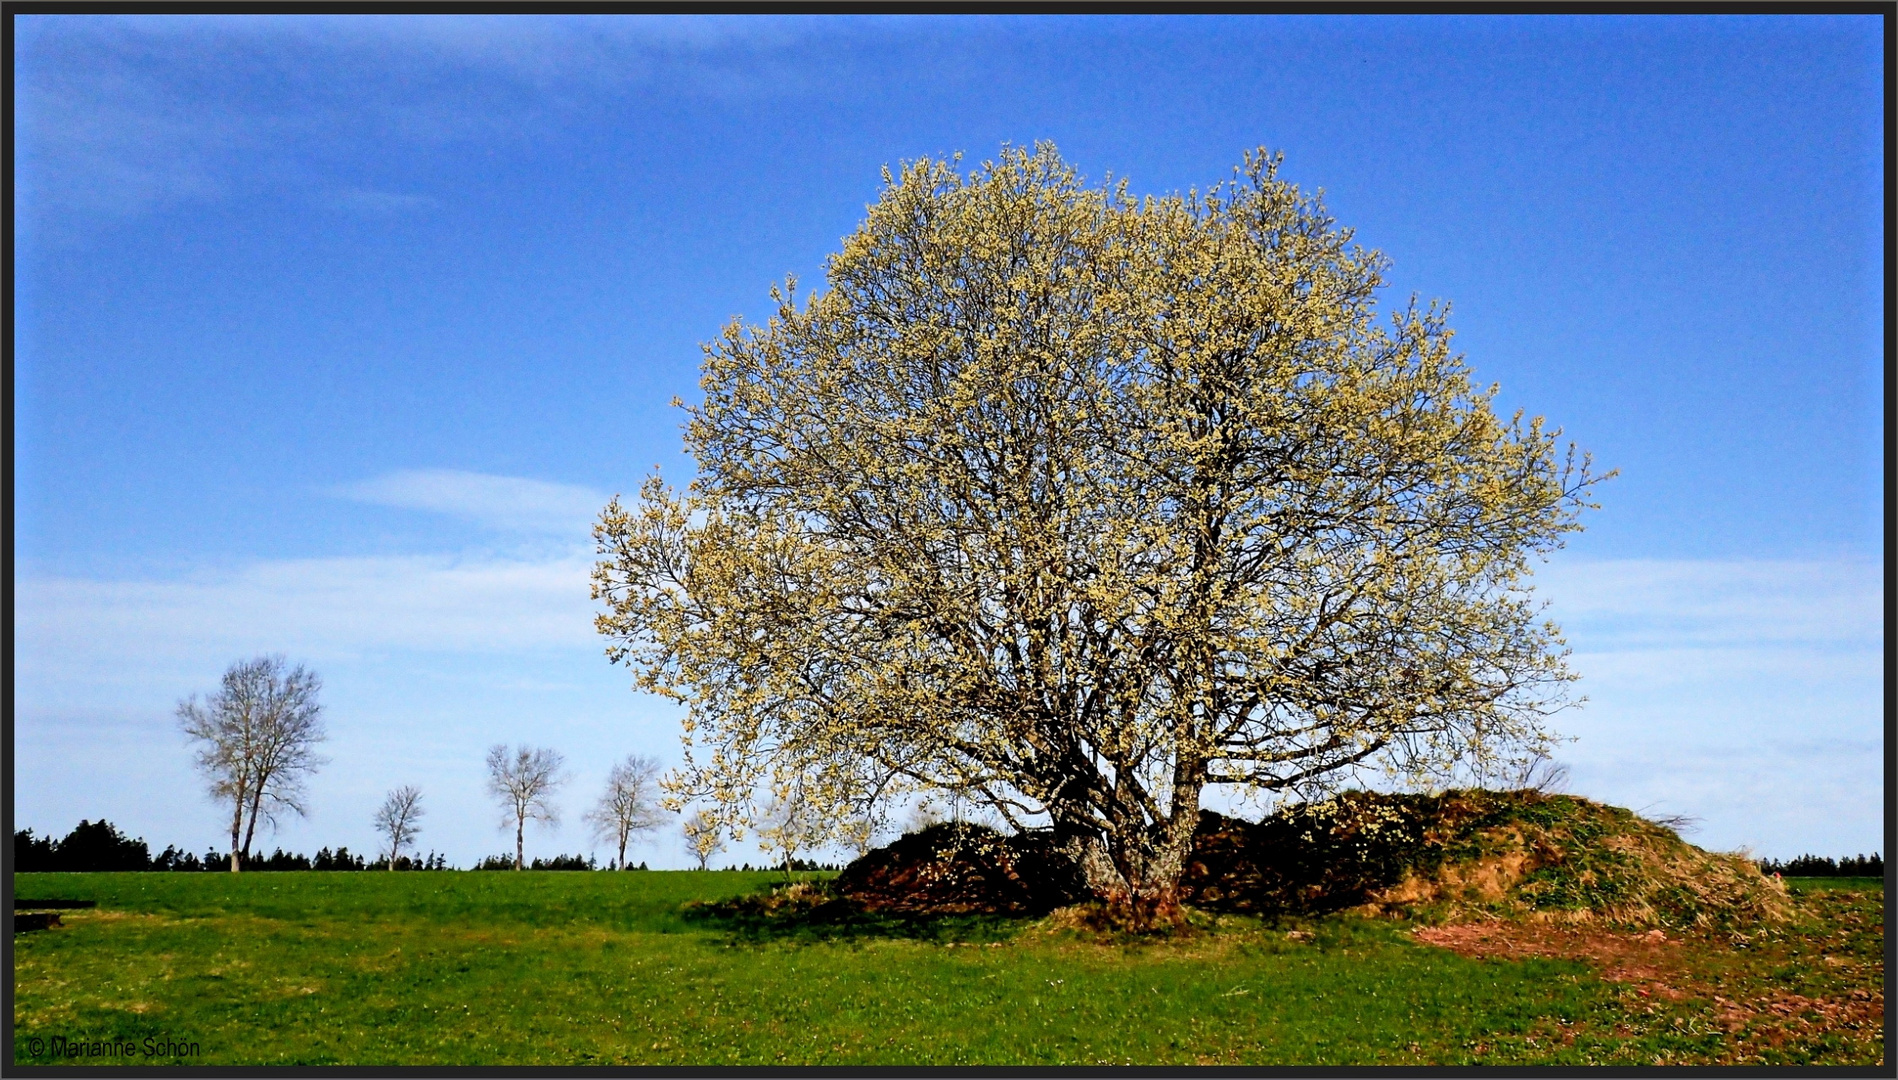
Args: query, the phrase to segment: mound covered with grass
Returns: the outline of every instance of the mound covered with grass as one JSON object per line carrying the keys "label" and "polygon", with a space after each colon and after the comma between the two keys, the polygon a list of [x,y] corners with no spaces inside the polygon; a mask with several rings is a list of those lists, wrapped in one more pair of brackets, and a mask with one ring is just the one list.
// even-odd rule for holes
{"label": "mound covered with grass", "polygon": [[1683,841],[1675,831],[1623,809],[1568,795],[1469,790],[1430,795],[1350,792],[1329,800],[1290,807],[1256,823],[1204,813],[1182,885],[1195,906],[1234,911],[1312,913],[1353,908],[1369,913],[1451,916],[1464,913],[1590,920],[1649,926],[1715,925],[1783,919],[1788,911],[1785,891],[1743,856],[1705,851]]}
{"label": "mound covered with grass", "polygon": [[[1184,901],[1197,908],[1268,915],[1313,914],[1342,910],[1446,918],[1465,914],[1585,920],[1648,926],[1722,925],[1782,919],[1789,909],[1784,890],[1743,856],[1707,852],[1683,841],[1674,831],[1626,810],[1567,795],[1470,790],[1428,795],[1349,792],[1328,800],[1289,807],[1256,823],[1204,811],[1181,883]],[[839,895],[867,909],[909,913],[1035,915],[1084,899],[1074,869],[1037,833],[1006,836],[976,824],[935,825],[870,853],[847,867],[834,884]]]}

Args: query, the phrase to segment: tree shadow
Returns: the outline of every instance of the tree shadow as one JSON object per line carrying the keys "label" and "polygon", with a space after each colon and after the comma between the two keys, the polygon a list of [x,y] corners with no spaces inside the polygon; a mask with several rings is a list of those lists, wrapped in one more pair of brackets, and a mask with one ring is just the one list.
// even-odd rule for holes
{"label": "tree shadow", "polygon": [[872,910],[811,883],[792,886],[774,886],[768,891],[725,900],[688,902],[680,913],[688,923],[725,934],[732,943],[820,943],[885,939],[901,939],[943,944],[997,944],[1013,938],[1030,916],[975,912],[933,913]]}

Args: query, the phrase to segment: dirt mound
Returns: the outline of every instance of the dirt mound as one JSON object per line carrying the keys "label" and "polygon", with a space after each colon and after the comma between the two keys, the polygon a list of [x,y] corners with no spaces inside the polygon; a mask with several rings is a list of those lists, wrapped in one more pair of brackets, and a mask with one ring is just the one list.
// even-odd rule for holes
{"label": "dirt mound", "polygon": [[839,894],[873,911],[940,914],[1041,914],[1080,898],[1081,892],[1072,864],[1052,851],[1049,838],[1032,832],[1007,836],[973,823],[941,823],[902,837],[891,844],[875,850],[846,866],[832,885]]}
{"label": "dirt mound", "polygon": [[1789,910],[1784,890],[1744,857],[1708,852],[1683,842],[1675,832],[1623,809],[1572,796],[1472,790],[1426,795],[1351,792],[1326,801],[1291,807],[1256,824],[1204,813],[1183,883],[1190,903],[1217,910],[1315,912],[1357,907],[1369,914],[1481,911],[1491,914],[1673,926],[1784,918]]}
{"label": "dirt mound", "polygon": [[[1622,809],[1571,796],[1471,790],[1429,795],[1354,792],[1284,810],[1257,823],[1203,811],[1181,884],[1184,902],[1204,909],[1265,914],[1314,914],[1353,908],[1369,914],[1453,915],[1462,912],[1661,927],[1782,919],[1789,910],[1785,890],[1741,856],[1710,853],[1685,843],[1672,831]],[[868,909],[919,914],[1040,914],[1087,898],[1072,864],[1054,850],[1048,834],[1003,835],[982,825],[939,824],[879,849],[848,865],[833,885],[840,895]]]}

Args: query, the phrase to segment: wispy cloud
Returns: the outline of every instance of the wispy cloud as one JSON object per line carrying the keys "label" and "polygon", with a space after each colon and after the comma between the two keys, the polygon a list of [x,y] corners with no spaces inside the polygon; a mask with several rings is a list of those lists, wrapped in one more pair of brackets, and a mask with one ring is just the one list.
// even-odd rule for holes
{"label": "wispy cloud", "polygon": [[341,656],[388,649],[471,652],[594,646],[587,556],[578,555],[546,560],[466,559],[447,556],[344,558],[264,561],[236,569],[168,581],[105,581],[65,578],[21,581],[15,596],[21,667],[52,668],[71,674],[147,657],[170,659],[186,655],[288,650]]}
{"label": "wispy cloud", "polygon": [[120,220],[184,200],[213,198],[224,193],[228,185],[226,162],[254,136],[252,123],[230,113],[197,108],[149,72],[107,57],[88,67],[56,65],[22,74],[16,102],[16,206],[27,223]]}
{"label": "wispy cloud", "polygon": [[1749,847],[1777,855],[1868,850],[1878,845],[1882,800],[1882,576],[1878,564],[1863,560],[1621,560],[1557,563],[1539,574],[1538,586],[1569,640],[1588,706],[1557,717],[1557,728],[1576,739],[1562,755],[1573,763],[1580,792],[1625,805],[1683,812],[1706,819],[1699,841],[1714,847]]}
{"label": "wispy cloud", "polygon": [[582,486],[456,470],[425,469],[400,471],[330,489],[330,494],[365,503],[448,514],[504,531],[587,536],[589,523],[607,502],[607,495]]}
{"label": "wispy cloud", "polygon": [[[1576,791],[1622,805],[1691,814],[1706,821],[1695,841],[1714,848],[1750,847],[1767,854],[1868,852],[1880,844],[1882,813],[1881,635],[1876,567],[1861,562],[1737,563],[1581,562],[1544,577],[1555,617],[1566,620],[1588,706],[1556,717],[1557,729],[1577,738],[1559,755],[1574,766]],[[17,667],[21,737],[46,742],[54,717],[160,716],[238,657],[279,650],[328,670],[351,671],[349,692],[399,726],[411,712],[480,711],[496,689],[443,686],[440,704],[411,704],[427,671],[514,669],[516,678],[624,678],[601,660],[588,591],[589,555],[573,551],[542,559],[446,556],[269,561],[166,581],[22,580],[16,591]],[[551,522],[598,509],[598,494],[570,485],[435,470],[393,474],[355,485],[355,497],[495,522]],[[614,688],[612,708],[651,707]]]}
{"label": "wispy cloud", "polygon": [[37,234],[57,241],[175,204],[261,189],[333,189],[369,148],[436,147],[477,139],[508,141],[536,137],[629,92],[715,99],[801,93],[826,83],[826,65],[799,59],[799,49],[817,38],[905,33],[915,22],[734,17],[298,16],[26,16],[20,23],[16,70],[18,205]]}
{"label": "wispy cloud", "polygon": [[[381,793],[400,782],[423,785],[435,812],[426,841],[466,865],[496,843],[479,767],[483,747],[498,741],[527,740],[565,750],[584,775],[572,796],[589,797],[596,768],[631,751],[670,754],[678,736],[670,713],[630,692],[625,674],[607,664],[592,628],[586,557],[537,560],[451,557],[273,560],[172,580],[110,581],[64,578],[20,581],[16,593],[16,810],[23,825],[62,833],[80,819],[105,817],[158,845],[215,843],[218,808],[203,798],[172,712],[185,696],[214,690],[218,676],[232,660],[278,651],[322,674],[332,764],[316,778],[312,819],[289,821],[279,841],[299,850],[373,844],[368,817]],[[109,761],[112,782],[97,781]]]}
{"label": "wispy cloud", "polygon": [[1536,574],[1537,591],[1552,601],[1555,614],[1564,625],[1586,630],[1591,639],[1610,640],[1626,647],[1717,645],[1776,642],[1809,647],[1875,644],[1881,628],[1882,575],[1877,563],[1857,560],[1765,561],[1617,560],[1555,563]]}

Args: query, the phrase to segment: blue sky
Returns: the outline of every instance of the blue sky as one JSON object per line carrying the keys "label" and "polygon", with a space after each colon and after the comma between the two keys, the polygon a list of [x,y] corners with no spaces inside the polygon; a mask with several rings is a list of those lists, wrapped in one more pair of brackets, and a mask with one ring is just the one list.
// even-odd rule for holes
{"label": "blue sky", "polygon": [[[610,493],[631,491],[653,466],[685,479],[674,398],[697,395],[698,346],[734,315],[762,316],[769,286],[791,273],[810,283],[876,194],[882,165],[1048,139],[1091,178],[1126,177],[1137,193],[1215,183],[1255,145],[1285,151],[1284,171],[1393,261],[1386,301],[1450,299],[1459,346],[1505,407],[1545,415],[1620,476],[1601,491],[1602,510],[1541,575],[1591,703],[1557,718],[1579,793],[1704,819],[1698,842],[1779,855],[1879,849],[1882,807],[1879,695],[1882,81],[1878,22],[1871,17],[1402,18],[21,17],[16,21],[16,809],[20,825],[59,832],[101,814],[156,843],[213,844],[217,810],[181,781],[189,757],[169,713],[239,656],[281,651],[323,673],[333,735],[311,814],[267,842],[370,846],[369,814],[385,789],[416,782],[433,811],[421,839],[463,864],[506,845],[478,788],[486,745],[521,740],[562,748],[573,764],[566,826],[530,839],[544,853],[592,847],[577,819],[613,758],[635,751],[676,758],[676,710],[632,693],[590,632],[587,521]],[[659,836],[636,855],[660,866],[684,862],[677,836]],[[104,786],[83,765],[102,751],[137,765]]]}

